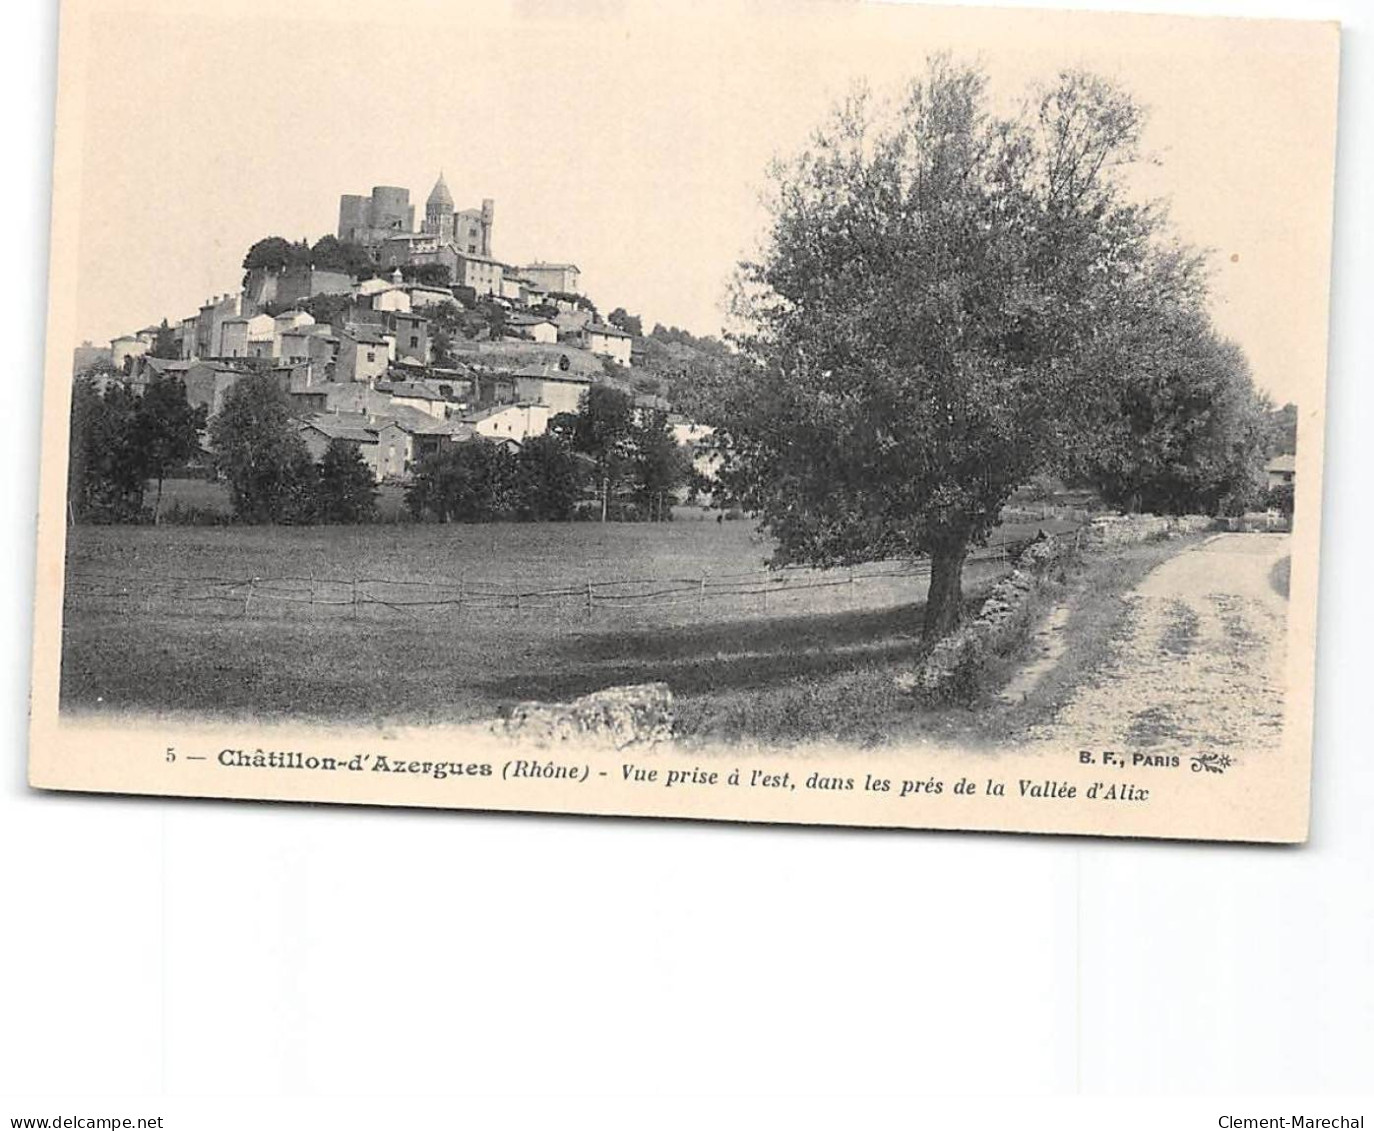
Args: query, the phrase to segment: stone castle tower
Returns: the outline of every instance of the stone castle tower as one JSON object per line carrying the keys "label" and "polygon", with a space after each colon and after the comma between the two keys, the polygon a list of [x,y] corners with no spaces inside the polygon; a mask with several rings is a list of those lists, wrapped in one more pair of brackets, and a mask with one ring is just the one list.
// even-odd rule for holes
{"label": "stone castle tower", "polygon": [[457,210],[442,171],[427,200],[422,231],[454,246],[460,253],[488,258],[492,257],[492,233],[494,225],[494,201],[489,198],[483,200],[480,208]]}
{"label": "stone castle tower", "polygon": [[441,172],[427,200],[422,230],[426,233],[436,235],[444,242],[452,242],[454,235],[455,203]]}

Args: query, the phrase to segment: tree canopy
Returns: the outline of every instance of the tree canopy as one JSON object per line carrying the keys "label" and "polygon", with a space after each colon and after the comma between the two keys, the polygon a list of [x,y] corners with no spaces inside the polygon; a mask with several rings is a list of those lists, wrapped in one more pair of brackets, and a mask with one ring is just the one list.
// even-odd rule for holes
{"label": "tree canopy", "polygon": [[740,266],[735,292],[739,353],[714,381],[704,409],[723,440],[726,485],[777,539],[776,563],[844,564],[880,558],[930,555],[932,574],[923,625],[928,640],[949,630],[960,616],[962,566],[969,547],[988,537],[1010,493],[1037,473],[1082,458],[1116,418],[1123,351],[1145,337],[1153,344],[1170,331],[1160,312],[1205,318],[1201,256],[1170,243],[1162,208],[1130,199],[1124,173],[1139,160],[1143,114],[1128,95],[1102,78],[1066,71],[1011,117],[989,111],[985,77],[938,57],[897,101],[884,105],[862,92],[840,104],[802,152],[773,166],[770,224],[757,257]]}
{"label": "tree canopy", "polygon": [[292,417],[290,400],[273,377],[253,373],[238,380],[228,392],[223,409],[210,423],[209,434],[216,464],[229,483],[235,518],[247,523],[293,523],[313,521],[315,509],[315,468]]}
{"label": "tree canopy", "polygon": [[378,490],[373,476],[362,456],[357,443],[334,437],[329,443],[320,461],[317,484],[317,507],[319,520],[330,523],[351,524],[369,522],[375,519]]}

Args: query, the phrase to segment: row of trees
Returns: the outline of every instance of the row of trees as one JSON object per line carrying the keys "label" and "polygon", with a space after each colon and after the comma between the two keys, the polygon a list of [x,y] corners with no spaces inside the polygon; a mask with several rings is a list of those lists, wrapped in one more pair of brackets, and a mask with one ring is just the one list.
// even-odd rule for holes
{"label": "row of trees", "polygon": [[152,515],[156,520],[161,508],[162,486],[168,472],[192,459],[198,451],[198,434],[205,425],[205,410],[188,404],[182,381],[170,377],[151,383],[140,398],[121,382],[108,382],[103,390],[97,380],[85,376],[74,385],[71,417],[68,474],[68,500],[74,521],[132,521],[143,517],[148,482],[157,483]]}
{"label": "row of trees", "polygon": [[332,235],[324,235],[312,246],[307,240],[291,241],[279,236],[266,237],[255,242],[246,253],[242,265],[246,273],[256,269],[279,271],[289,267],[308,267],[345,272],[360,278],[371,278],[378,272],[366,247],[341,240]]}
{"label": "row of trees", "polygon": [[969,548],[986,539],[1012,491],[1042,472],[1094,482],[1113,503],[1168,512],[1241,508],[1258,495],[1268,404],[1256,393],[1244,357],[1209,322],[1204,255],[1175,239],[1161,205],[1132,198],[1127,179],[1141,159],[1142,111],[1123,90],[1089,73],[1065,71],[1011,116],[992,111],[982,72],[937,57],[897,101],[885,105],[863,92],[839,105],[805,150],[773,167],[770,222],[757,258],[740,265],[734,294],[738,357],[699,378],[700,409],[726,443],[725,483],[777,540],[777,563],[850,564],[878,558],[928,555],[933,567],[922,632],[929,639],[945,634],[960,617],[962,568]]}
{"label": "row of trees", "polygon": [[[81,378],[74,386],[70,433],[68,496],[74,521],[107,522],[159,521],[162,513],[163,484],[169,473],[201,459],[200,435],[206,428],[206,409],[189,405],[182,381],[174,376],[152,381],[140,397],[122,383],[108,382],[103,389],[93,378]],[[247,522],[363,522],[375,517],[376,486],[355,445],[341,441],[332,442],[317,465],[311,458],[291,418],[289,400],[271,377],[254,375],[239,381],[226,399],[224,410],[208,424],[215,468],[228,482],[235,518]],[[151,506],[146,498],[149,483],[157,485]]]}

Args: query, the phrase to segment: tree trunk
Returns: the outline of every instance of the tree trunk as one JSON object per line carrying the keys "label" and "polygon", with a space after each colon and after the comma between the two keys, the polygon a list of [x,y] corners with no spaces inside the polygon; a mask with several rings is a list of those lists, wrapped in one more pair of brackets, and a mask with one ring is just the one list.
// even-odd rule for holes
{"label": "tree trunk", "polygon": [[601,512],[600,522],[605,523],[607,520],[609,485],[609,476],[603,476],[602,487]]}
{"label": "tree trunk", "polygon": [[158,486],[154,514],[154,525],[160,524],[160,518],[163,489],[163,478],[159,475],[158,482]]}
{"label": "tree trunk", "polygon": [[967,542],[942,546],[931,554],[931,574],[923,625],[923,641],[932,643],[954,630],[962,617],[962,571],[967,552]]}

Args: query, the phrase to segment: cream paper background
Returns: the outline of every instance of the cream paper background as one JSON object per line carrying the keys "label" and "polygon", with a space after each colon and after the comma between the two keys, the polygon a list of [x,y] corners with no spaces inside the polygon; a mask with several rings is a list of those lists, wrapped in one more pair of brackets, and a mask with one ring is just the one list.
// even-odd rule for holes
{"label": "cream paper background", "polygon": [[[1023,801],[1014,796],[1017,777],[1088,783],[1103,775],[1076,764],[1075,751],[980,753],[926,747],[863,752],[823,746],[777,751],[553,754],[559,762],[585,762],[593,774],[586,784],[297,773],[219,769],[212,757],[221,748],[304,751],[310,755],[380,753],[412,759],[503,762],[522,753],[466,728],[380,732],[158,720],[62,721],[57,713],[70,347],[88,333],[81,307],[83,256],[104,229],[81,224],[103,189],[89,169],[90,153],[110,139],[87,132],[93,104],[106,97],[140,98],[140,82],[102,68],[102,33],[111,20],[223,18],[208,4],[76,2],[63,5],[61,33],[35,619],[30,780],[36,787],[93,791],[712,818],[736,820],[1056,832],[1290,842],[1307,836],[1323,424],[1323,405],[1338,37],[1335,25],[838,6],[807,6],[805,20],[785,5],[693,8],[699,29],[745,43],[762,34],[805,59],[817,35],[831,48],[851,35],[867,66],[896,59],[914,69],[928,50],[948,47],[962,55],[1013,49],[1035,73],[1051,70],[1050,51],[1071,42],[1086,66],[1119,57],[1124,43],[1137,66],[1154,58],[1169,81],[1187,82],[1197,105],[1234,107],[1225,141],[1272,157],[1238,200],[1228,183],[1192,199],[1188,236],[1203,242],[1242,215],[1257,216],[1244,259],[1259,255],[1266,268],[1249,276],[1238,334],[1245,345],[1244,323],[1283,323],[1286,364],[1280,374],[1257,363],[1258,382],[1300,405],[1297,518],[1293,546],[1285,736],[1282,754],[1261,764],[1251,759],[1222,776],[1177,772],[1130,776],[1153,791],[1147,806]],[[643,765],[785,770],[945,779],[946,793],[933,801],[827,794],[627,787],[618,778],[627,760]],[[579,12],[608,35],[628,21],[640,35],[682,31],[650,6],[588,6]],[[1235,102],[1234,90],[1253,78],[1255,59],[1263,59],[1283,97],[1263,105]],[[948,786],[963,775],[1007,780],[1006,799],[954,798]],[[370,6],[304,4],[292,14],[328,25],[376,14]],[[541,4],[494,9],[512,34],[555,17]],[[233,18],[260,34],[274,9],[250,5],[236,7]],[[232,124],[251,108],[227,81],[223,120]],[[626,192],[587,164],[577,174],[602,195]],[[257,131],[251,144],[273,148],[297,144],[295,135]],[[197,194],[183,204],[190,211],[213,211],[223,203]],[[1280,224],[1263,210],[1275,198],[1290,202]],[[180,161],[173,159],[158,168],[175,191]],[[422,17],[443,23],[452,9],[416,7]],[[1275,153],[1272,138],[1286,131],[1302,140]],[[238,190],[229,170],[223,182],[226,199]],[[184,756],[169,766],[163,756],[170,745]],[[183,759],[192,752],[212,759],[195,765]],[[349,180],[333,193],[366,188]]]}

